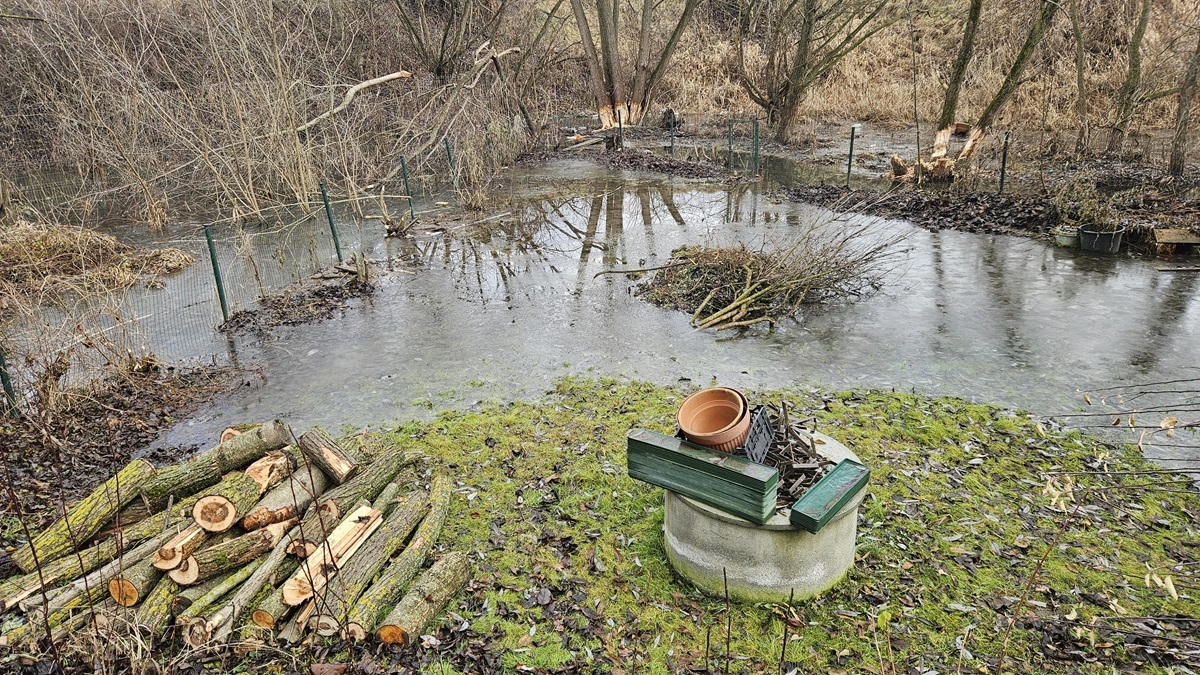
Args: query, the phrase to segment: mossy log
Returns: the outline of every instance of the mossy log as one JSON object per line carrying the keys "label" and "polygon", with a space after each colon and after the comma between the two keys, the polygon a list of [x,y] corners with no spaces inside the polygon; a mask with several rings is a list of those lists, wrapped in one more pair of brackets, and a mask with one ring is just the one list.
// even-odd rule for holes
{"label": "mossy log", "polygon": [[164,574],[138,608],[135,615],[135,623],[140,630],[151,637],[156,639],[162,636],[169,626],[172,615],[172,606],[179,589],[179,585]]}
{"label": "mossy log", "polygon": [[68,509],[65,517],[57,521],[12,555],[13,561],[26,573],[34,571],[36,566],[48,564],[66,555],[95,534],[123,507],[136,497],[141,486],[154,477],[154,467],[145,460],[135,459],[87,496]]}
{"label": "mossy log", "polygon": [[290,429],[282,422],[276,420],[256,426],[199,454],[187,461],[161,468],[156,478],[142,487],[140,491],[142,500],[151,512],[164,509],[171,500],[177,502],[205,488],[218,483],[225,474],[242,468],[271,452],[286,447],[291,439]]}
{"label": "mossy log", "polygon": [[286,619],[294,607],[285,604],[282,599],[282,593],[277,588],[261,600],[251,613],[251,622],[257,626],[267,629],[281,629]]}
{"label": "mossy log", "polygon": [[192,585],[244,565],[265,554],[279,543],[284,533],[296,524],[296,522],[278,523],[196,552],[177,568],[169,572],[171,578],[181,585]]}
{"label": "mossy log", "polygon": [[129,567],[149,557],[154,551],[180,531],[184,526],[172,526],[156,536],[121,554],[115,559],[66,585],[47,605],[47,611],[52,613],[68,607],[86,592],[90,593],[94,589],[99,589],[102,596],[107,594],[107,580],[120,573],[122,569]]}
{"label": "mossy log", "polygon": [[315,633],[324,636],[330,636],[338,633],[348,615],[348,610],[395,552],[401,548],[408,537],[429,509],[429,497],[423,492],[414,492],[406,496],[393,510],[384,523],[372,537],[372,545],[362,550],[341,567],[325,595],[325,602],[320,605],[315,617]]}
{"label": "mossy log", "polygon": [[251,430],[259,426],[258,424],[237,424],[225,428],[219,436],[219,443],[223,443],[233,438],[234,437]]}
{"label": "mossy log", "polygon": [[398,502],[397,498],[400,488],[399,484],[395,482],[389,482],[371,504],[373,507],[381,512],[386,519]]}
{"label": "mossy log", "polygon": [[[275,578],[288,576],[299,563],[299,559],[288,555],[284,545],[277,545],[270,554],[261,559],[262,563],[255,572],[246,579],[223,607],[216,612],[210,620],[208,628],[209,638],[221,643],[228,641],[234,626],[253,600],[259,596],[262,589],[270,584],[273,595],[279,595],[273,587]],[[298,526],[290,534],[294,537],[298,532]]]}
{"label": "mossy log", "polygon": [[194,523],[186,529],[157,550],[152,557],[152,565],[159,570],[166,571],[177,567],[209,538],[209,532]]}
{"label": "mossy log", "polygon": [[62,607],[52,611],[44,622],[41,618],[28,617],[27,622],[0,637],[0,647],[14,647],[34,644],[46,635],[45,629],[48,623],[51,630],[51,640],[57,635],[61,636],[64,631],[57,630],[64,625],[72,630],[79,624],[75,623],[81,611],[98,602],[107,594],[107,590],[103,584],[97,584],[88,588],[86,592],[73,598]]}
{"label": "mossy log", "polygon": [[153,566],[153,557],[147,558],[129,567],[108,582],[109,593],[118,606],[129,607],[135,606],[149,593],[162,575],[162,571]]}
{"label": "mossy log", "polygon": [[324,431],[314,428],[301,436],[298,441],[300,450],[336,484],[341,485],[353,477],[359,470],[358,464],[341,446]]}
{"label": "mossy log", "polygon": [[228,574],[223,580],[195,602],[177,618],[177,624],[183,627],[184,640],[193,647],[199,647],[209,642],[215,627],[221,625],[228,617],[224,607],[210,613],[206,612],[210,608],[253,575],[265,563],[265,558],[258,558]]}
{"label": "mossy log", "polygon": [[304,514],[315,498],[324,492],[328,484],[328,479],[318,467],[300,466],[288,479],[268,492],[246,513],[240,524],[243,529],[251,531],[276,522],[281,522]]}
{"label": "mossy log", "polygon": [[[339,513],[348,513],[357,502],[364,499],[369,501],[374,500],[402,468],[416,462],[423,457],[422,453],[414,451],[401,452],[393,450],[380,452],[370,464],[363,465],[355,477],[343,484],[333,488],[322,495],[321,502],[332,501],[336,506]],[[325,538],[337,523],[317,513],[317,508],[311,507],[301,523],[301,538],[288,547],[292,553],[304,557],[311,553]]]}
{"label": "mossy log", "polygon": [[116,539],[108,539],[74,555],[68,556],[42,566],[41,570],[10,579],[0,584],[0,611],[7,611],[24,599],[41,591],[74,579],[113,559],[118,552]]}
{"label": "mossy log", "polygon": [[192,508],[191,515],[199,526],[211,532],[222,532],[227,530],[247,511],[256,503],[262,493],[260,484],[246,473],[234,473],[227,476],[216,486],[206,491],[196,502]]}
{"label": "mossy log", "polygon": [[471,569],[465,552],[453,552],[446,555],[422,575],[412,586],[401,601],[382,622],[375,635],[383,642],[408,646],[421,634],[452,597],[460,591],[470,578]]}
{"label": "mossy log", "polygon": [[299,644],[307,631],[309,620],[315,610],[316,600],[310,600],[304,605],[299,607],[293,616],[287,619],[277,635],[278,641],[290,644]]}
{"label": "mossy log", "polygon": [[184,612],[198,599],[202,597],[223,580],[223,577],[217,576],[191,586],[177,586],[177,590],[171,600],[171,617],[178,617]]}
{"label": "mossy log", "polygon": [[379,621],[402,597],[405,590],[419,572],[440,534],[448,515],[452,494],[452,486],[449,477],[439,476],[434,479],[430,488],[430,510],[403,552],[385,568],[379,577],[349,609],[343,630],[344,637],[363,640],[374,631]]}

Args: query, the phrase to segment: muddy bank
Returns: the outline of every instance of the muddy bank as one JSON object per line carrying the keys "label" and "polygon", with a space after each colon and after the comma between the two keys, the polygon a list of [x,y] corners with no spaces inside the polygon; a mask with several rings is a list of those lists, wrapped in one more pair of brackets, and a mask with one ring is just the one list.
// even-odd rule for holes
{"label": "muddy bank", "polygon": [[291,286],[279,292],[264,297],[259,300],[255,309],[242,310],[235,313],[220,328],[227,333],[244,335],[249,334],[264,335],[275,327],[297,325],[330,319],[353,299],[370,295],[376,290],[376,286],[363,275],[351,274],[338,267]]}
{"label": "muddy bank", "polygon": [[[8,525],[15,525],[15,517],[24,513],[28,527],[37,529],[51,521],[57,504],[77,500],[110,476],[178,420],[194,413],[199,406],[221,393],[240,386],[250,386],[258,378],[248,371],[207,367],[183,369],[165,365],[153,359],[142,359],[119,375],[110,375],[85,390],[69,390],[61,393],[54,409],[26,411],[20,418],[0,418],[0,446],[5,452],[3,514]],[[145,457],[156,464],[178,462],[196,450],[196,446],[177,446],[157,450]],[[9,526],[0,533],[0,546],[7,546],[25,537],[20,528]]]}
{"label": "muddy bank", "polygon": [[1009,194],[1000,195],[975,192],[959,192],[947,190],[901,190],[886,192],[829,185],[784,189],[783,193],[788,199],[827,207],[835,210],[856,212],[890,218],[907,220],[929,231],[949,229],[986,234],[1006,234],[1031,237],[1043,237],[1058,223],[1058,215],[1051,200],[1045,197]]}

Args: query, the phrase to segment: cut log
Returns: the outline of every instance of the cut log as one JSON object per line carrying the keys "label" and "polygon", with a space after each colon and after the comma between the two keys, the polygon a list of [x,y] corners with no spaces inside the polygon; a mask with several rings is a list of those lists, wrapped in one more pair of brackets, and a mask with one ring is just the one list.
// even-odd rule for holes
{"label": "cut log", "polygon": [[278,544],[284,533],[297,523],[292,522],[278,523],[199,551],[188,557],[182,565],[168,572],[172,579],[181,585],[193,585],[207,579],[242,566],[263,555]]}
{"label": "cut log", "polygon": [[171,617],[179,617],[198,599],[205,595],[224,579],[218,576],[192,586],[180,586],[176,584],[177,589],[170,603]]}
{"label": "cut log", "polygon": [[337,525],[326,540],[304,562],[282,587],[282,596],[285,604],[296,606],[312,598],[323,590],[330,576],[345,563],[382,524],[381,512],[368,506],[361,506],[352,512]]}
{"label": "cut log", "polygon": [[257,460],[247,467],[245,473],[259,485],[261,495],[279,484],[292,473],[292,460],[283,452],[273,452]]}
{"label": "cut log", "polygon": [[401,548],[413,530],[429,510],[429,496],[422,492],[413,492],[402,499],[373,537],[372,544],[341,566],[315,617],[314,630],[321,636],[331,636],[337,634],[342,627],[350,608],[395,552]]}
{"label": "cut log", "polygon": [[110,580],[108,586],[109,594],[118,605],[125,607],[131,607],[137,604],[155,586],[163,572],[152,565],[153,558],[149,557],[124,570],[117,576]]}
{"label": "cut log", "polygon": [[180,587],[167,576],[162,576],[151,592],[146,597],[139,607],[135,615],[135,623],[139,630],[156,639],[162,636],[169,626],[172,613],[172,604]]}
{"label": "cut log", "polygon": [[298,609],[292,617],[286,621],[284,625],[277,635],[279,641],[291,644],[299,644],[303,638],[304,633],[307,631],[307,626],[310,618],[315,609],[315,601],[310,601]]}
{"label": "cut log", "polygon": [[216,486],[208,491],[197,500],[191,511],[192,516],[200,527],[211,532],[222,532],[227,530],[247,511],[256,503],[261,494],[261,485],[245,473],[234,473],[226,477]]}
{"label": "cut log", "polygon": [[301,436],[298,442],[300,450],[336,484],[341,485],[354,476],[358,470],[358,465],[343,448],[342,448],[324,431],[314,428]]}
{"label": "cut log", "polygon": [[221,614],[221,609],[206,617],[201,618],[205,611],[248,579],[264,564],[266,558],[258,558],[232,572],[206,594],[197,600],[178,617],[177,623],[184,626],[184,639],[191,646],[198,647],[208,643],[212,635],[213,626],[224,620],[214,618]]}
{"label": "cut log", "polygon": [[408,646],[421,634],[452,597],[460,591],[470,578],[471,572],[466,553],[453,551],[445,556],[419,578],[397,606],[382,622],[375,635],[383,642]]}
{"label": "cut log", "polygon": [[40,573],[37,569],[28,574],[10,579],[0,584],[0,612],[7,611],[26,598],[42,590],[76,578],[113,559],[118,553],[117,541],[113,539],[108,539],[75,555],[68,556],[42,566]]}
{"label": "cut log", "polygon": [[47,611],[53,613],[68,607],[85,593],[97,588],[101,592],[99,597],[107,594],[107,581],[124,569],[150,556],[153,552],[178,533],[186,524],[175,526],[162,531],[159,535],[144,542],[84,576],[73,581],[48,603]]}
{"label": "cut log", "polygon": [[251,615],[251,621],[257,626],[267,629],[282,629],[286,619],[293,608],[283,602],[281,592],[273,591],[256,606]]}
{"label": "cut log", "polygon": [[[386,449],[378,454],[370,464],[363,465],[355,477],[343,484],[333,488],[321,496],[321,502],[333,501],[339,513],[348,513],[357,502],[364,499],[370,501],[375,499],[401,468],[416,462],[423,457],[422,453],[414,451],[399,452],[394,449]],[[337,521],[328,519],[324,513],[318,513],[316,508],[310,506],[309,510],[301,524],[301,539],[294,542],[289,551],[302,557],[310,554],[326,537]]]}
{"label": "cut log", "polygon": [[232,438],[255,428],[260,425],[254,424],[240,424],[236,425],[233,425],[224,429],[219,436],[219,443],[224,443]]}
{"label": "cut log", "polygon": [[[61,638],[67,631],[73,630],[78,626],[77,617],[82,614],[81,610],[99,602],[107,594],[107,590],[102,583],[89,588],[66,603],[63,607],[53,610],[45,620],[31,620],[0,637],[0,647],[13,647],[35,643],[44,636],[47,623],[52,630],[51,636],[57,635]],[[57,630],[66,625],[66,630]]]}
{"label": "cut log", "polygon": [[152,511],[162,510],[172,500],[178,503],[183,499],[219,482],[225,474],[242,468],[269,453],[287,446],[291,439],[290,431],[281,421],[275,420],[252,428],[197,455],[188,461],[161,468],[154,480],[147,483],[140,491],[142,499]]}
{"label": "cut log", "polygon": [[[335,500],[324,499],[313,507],[309,507],[307,517],[301,521],[299,533],[286,545],[288,552],[300,558],[306,558],[314,552],[319,546],[319,540],[323,541],[326,533],[334,528],[341,519],[341,512]],[[309,538],[304,536],[307,531]]]}
{"label": "cut log", "polygon": [[209,538],[209,532],[194,523],[168,542],[153,555],[152,563],[155,568],[166,571],[176,568],[189,556],[201,546]]}
{"label": "cut log", "polygon": [[276,522],[281,522],[302,515],[317,496],[324,492],[328,482],[324,472],[315,467],[301,466],[285,481],[271,490],[250,509],[240,523],[243,529],[251,531]]}
{"label": "cut log", "polygon": [[[259,594],[261,590],[269,584],[273,586],[273,580],[282,573],[284,577],[294,571],[290,566],[298,566],[298,560],[286,553],[286,546],[277,545],[268,556],[262,559],[262,564],[237,590],[225,605],[210,618],[208,629],[211,639],[223,644],[228,641],[235,624],[249,605]],[[290,534],[294,535],[298,533],[298,526]],[[270,595],[280,595],[274,592]]]}
{"label": "cut log", "polygon": [[398,483],[392,482],[387,485],[373,501],[372,506],[383,514],[383,518],[387,518],[391,511],[398,504],[397,498],[399,494],[400,487]]}
{"label": "cut log", "polygon": [[136,497],[141,486],[154,477],[155,470],[149,462],[136,458],[90,494],[68,509],[65,517],[57,521],[12,555],[13,560],[24,573],[33,572],[38,565],[44,566],[64,556],[89,539],[123,507]]}
{"label": "cut log", "polygon": [[405,549],[391,564],[386,567],[376,582],[370,586],[350,608],[343,630],[344,636],[360,641],[366,639],[374,630],[385,614],[400,601],[406,588],[418,574],[440,533],[448,514],[452,495],[451,481],[446,476],[434,477],[430,490],[430,510]]}

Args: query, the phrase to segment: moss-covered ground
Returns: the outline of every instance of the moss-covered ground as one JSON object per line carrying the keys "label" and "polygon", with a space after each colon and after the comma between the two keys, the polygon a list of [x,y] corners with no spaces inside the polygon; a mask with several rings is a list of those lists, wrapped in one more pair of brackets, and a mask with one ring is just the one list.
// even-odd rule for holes
{"label": "moss-covered ground", "polygon": [[1199,496],[1174,474],[1154,472],[1133,447],[1114,447],[1018,413],[959,400],[880,391],[835,393],[758,392],[756,401],[787,400],[816,419],[819,430],[848,444],[874,471],[860,512],[856,563],[845,579],[818,599],[779,605],[732,603],[703,595],[671,571],[662,549],[662,490],[631,480],[625,472],[625,433],[635,426],[670,432],[683,391],[623,380],[567,378],[537,402],[490,403],[378,433],[369,441],[425,451],[430,459],[418,481],[440,471],[456,479],[456,496],[438,551],[469,551],[476,577],[414,648],[397,648],[335,641],[282,652],[275,649],[217,657],[169,648],[152,658],[164,672],[309,672],[310,663],[347,663],[361,673],[595,672],[599,673],[760,672],[926,673],[975,672],[1194,672],[1200,659]]}
{"label": "moss-covered ground", "polygon": [[477,577],[423,649],[375,653],[381,664],[416,667],[426,672],[477,672],[488,668],[517,672],[673,672],[705,669],[734,672],[779,672],[787,638],[784,672],[1114,672],[1165,672],[1196,657],[1200,644],[1200,604],[1195,601],[1200,497],[1171,473],[1120,473],[1152,470],[1132,448],[1112,448],[1084,436],[1056,431],[1027,415],[957,400],[869,390],[825,395],[766,392],[756,398],[775,401],[782,396],[816,416],[820,430],[850,445],[873,469],[868,497],[859,513],[857,564],[845,580],[820,598],[790,606],[732,604],[703,595],[671,572],[662,548],[662,490],[631,480],[625,473],[625,432],[635,426],[670,432],[682,392],[641,383],[603,379],[565,379],[541,401],[488,405],[477,411],[444,413],[431,422],[414,422],[388,433],[390,441],[424,450],[459,482],[458,496],[441,545],[473,554]]}

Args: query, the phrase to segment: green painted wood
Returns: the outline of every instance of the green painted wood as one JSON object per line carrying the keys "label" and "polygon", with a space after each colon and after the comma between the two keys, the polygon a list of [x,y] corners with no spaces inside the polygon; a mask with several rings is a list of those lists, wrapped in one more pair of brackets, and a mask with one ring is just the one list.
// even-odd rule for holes
{"label": "green painted wood", "polygon": [[864,465],[849,459],[844,459],[802,496],[791,509],[789,519],[793,524],[815,534],[864,487],[869,479],[870,469]]}
{"label": "green painted wood", "polygon": [[630,477],[686,496],[757,524],[764,524],[775,511],[778,483],[778,470],[745,459],[688,443],[677,438],[642,429],[634,429],[627,434],[627,467]]}

